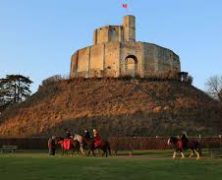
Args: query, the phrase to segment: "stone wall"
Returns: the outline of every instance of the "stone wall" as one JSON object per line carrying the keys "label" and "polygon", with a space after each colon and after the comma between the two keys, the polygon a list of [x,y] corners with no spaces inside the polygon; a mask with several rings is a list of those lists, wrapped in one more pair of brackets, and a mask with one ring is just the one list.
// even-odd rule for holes
{"label": "stone wall", "polygon": [[86,77],[88,77],[89,65],[90,61],[89,63],[90,57],[90,50],[89,48],[85,48],[79,51],[78,52],[78,59],[77,63],[78,61],[77,68],[77,73],[82,74],[81,76]]}
{"label": "stone wall", "polygon": [[[121,43],[121,47],[120,52],[121,52],[120,61],[120,69],[121,75],[125,76],[126,75],[133,75],[131,76],[140,75],[142,78],[143,76],[143,58],[144,60],[143,51],[143,47],[141,43],[129,42],[123,42],[125,43]],[[128,71],[127,66],[127,59],[129,56],[132,60],[133,61],[134,59],[135,65],[135,73],[132,73]]]}
{"label": "stone wall", "polygon": [[90,65],[89,70],[90,74],[89,72],[89,77],[102,77],[102,72],[104,69],[104,44],[99,44],[92,46],[90,49]]}
{"label": "stone wall", "polygon": [[136,42],[136,34],[135,17],[130,15],[128,16],[124,16],[122,25],[118,26],[107,26],[99,28],[94,31],[93,46],[87,47],[79,50],[73,55],[71,59],[71,63],[70,78],[79,77],[108,77],[131,76],[133,77],[138,76],[142,77],[153,76],[170,72],[171,71],[180,72],[180,62],[179,57],[172,51],[168,49],[154,44],[143,42]]}
{"label": "stone wall", "polygon": [[172,51],[168,49],[154,44],[148,43],[143,43],[144,49],[144,76],[148,76],[162,74],[170,72],[180,72],[180,63],[179,56],[178,56]]}
{"label": "stone wall", "polygon": [[135,42],[116,42],[102,43],[82,49],[78,51],[72,56],[70,77],[73,78],[78,76],[85,77],[104,77],[135,76],[145,77],[149,76],[153,76],[170,72],[180,72],[180,62],[179,58],[173,51],[151,43]]}
{"label": "stone wall", "polygon": [[109,43],[105,44],[105,63],[104,67],[105,75],[108,77],[118,77],[120,73],[120,65],[119,61],[120,57],[120,43],[116,42],[114,43]]}
{"label": "stone wall", "polygon": [[123,32],[124,36],[124,41],[131,41],[135,42],[136,40],[136,24],[135,26],[136,21],[135,16],[130,15],[128,16],[124,16],[123,21],[123,26],[124,34]]}
{"label": "stone wall", "polygon": [[135,21],[136,21],[134,16],[124,16],[122,25],[111,25],[98,28],[94,31],[93,38],[93,45],[104,43],[113,42],[118,42],[131,41],[135,42],[136,40],[136,30]]}
{"label": "stone wall", "polygon": [[121,26],[107,26],[99,28],[94,31],[93,40],[93,45],[104,43],[113,42],[119,42],[123,41],[123,27]]}

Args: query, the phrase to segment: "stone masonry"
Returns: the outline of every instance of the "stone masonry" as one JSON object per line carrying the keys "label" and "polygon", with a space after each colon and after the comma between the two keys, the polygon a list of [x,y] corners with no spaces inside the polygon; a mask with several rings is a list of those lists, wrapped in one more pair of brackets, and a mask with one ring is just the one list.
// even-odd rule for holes
{"label": "stone masonry", "polygon": [[88,47],[83,48],[76,51],[71,57],[70,78],[83,77],[87,78],[96,77],[112,77],[131,76],[133,77],[138,76],[142,78],[171,72],[180,72],[180,63],[179,56],[175,54],[172,50],[150,43],[144,42],[140,42],[136,41],[136,34],[135,17],[131,15],[123,17],[123,24],[119,25],[111,26],[111,25],[99,28],[94,31],[93,41],[93,45]]}

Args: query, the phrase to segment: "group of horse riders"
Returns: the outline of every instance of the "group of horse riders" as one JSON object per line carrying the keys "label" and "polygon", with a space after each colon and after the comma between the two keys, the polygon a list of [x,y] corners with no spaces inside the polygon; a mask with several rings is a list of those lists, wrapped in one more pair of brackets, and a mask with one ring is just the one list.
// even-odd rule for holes
{"label": "group of horse riders", "polygon": [[[94,136],[91,136],[89,131],[86,128],[84,131],[84,135],[82,136],[78,134],[76,134],[72,135],[70,131],[67,130],[65,136],[65,138],[61,138],[58,139],[54,136],[50,137],[48,141],[48,147],[50,156],[51,155],[55,155],[56,147],[57,144],[60,144],[63,148],[63,150],[69,150],[71,145],[71,141],[74,140],[78,142],[80,146],[80,150],[82,154],[83,152],[83,148],[84,142],[85,142],[92,145],[95,150],[97,148],[101,145],[101,138],[97,130],[95,129],[92,130],[92,135]],[[58,141],[61,140],[62,139],[62,141]],[[92,141],[92,144],[91,143]]]}
{"label": "group of horse riders", "polygon": [[[93,137],[91,137],[90,132],[86,129],[83,136],[82,136],[78,134],[71,135],[70,131],[66,131],[66,133],[65,138],[60,138],[58,139],[54,136],[50,137],[48,141],[49,154],[51,155],[55,155],[56,145],[59,144],[62,148],[63,152],[69,150],[73,147],[70,146],[74,146],[74,142],[78,144],[78,146],[75,146],[76,147],[78,147],[78,151],[79,149],[82,154],[85,154],[83,150],[84,143],[88,146],[88,150],[89,148],[94,156],[94,150],[98,148],[99,148],[103,150],[103,155],[109,156],[107,154],[111,155],[110,143],[106,140],[102,140],[97,130],[95,129],[92,130]],[[174,148],[173,159],[175,159],[178,152],[181,154],[182,158],[184,158],[184,154],[183,152],[186,148],[191,150],[189,158],[196,154],[198,160],[200,158],[201,152],[201,147],[200,143],[196,140],[188,140],[187,135],[188,134],[184,133],[179,137],[177,137],[173,136],[169,138],[167,144],[169,145],[173,145]]]}

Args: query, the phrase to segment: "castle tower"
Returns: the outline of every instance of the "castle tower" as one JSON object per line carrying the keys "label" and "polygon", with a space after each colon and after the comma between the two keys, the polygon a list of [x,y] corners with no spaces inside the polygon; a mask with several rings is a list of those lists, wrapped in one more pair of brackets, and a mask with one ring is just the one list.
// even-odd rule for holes
{"label": "castle tower", "polygon": [[123,16],[122,25],[108,25],[97,28],[94,32],[93,37],[93,45],[83,48],[78,50],[72,55],[71,62],[70,78],[81,77],[89,78],[94,77],[120,77],[124,76],[139,77],[146,77],[159,76],[165,74],[169,74],[169,72],[180,72],[180,61],[179,56],[169,49],[156,45],[152,43],[144,42],[140,42],[136,41],[136,20],[135,16],[131,15]]}
{"label": "castle tower", "polygon": [[135,42],[136,40],[136,26],[135,24],[136,20],[135,16],[131,15],[126,15],[128,16],[124,16],[123,19],[123,25],[124,37],[124,41],[131,41]]}

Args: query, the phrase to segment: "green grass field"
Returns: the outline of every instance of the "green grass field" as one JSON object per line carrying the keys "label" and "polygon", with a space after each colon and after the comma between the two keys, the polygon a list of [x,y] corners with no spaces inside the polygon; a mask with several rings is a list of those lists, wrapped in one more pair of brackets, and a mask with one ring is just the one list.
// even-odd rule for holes
{"label": "green grass field", "polygon": [[138,180],[139,179],[144,180],[161,179],[179,180],[183,179],[198,180],[206,180],[204,179],[218,180],[222,179],[222,159],[211,159],[208,157],[204,157],[200,160],[190,159],[187,158],[183,160],[179,159],[173,160],[171,158],[172,153],[168,151],[149,151],[145,153],[141,152],[134,152],[134,156],[123,155],[106,158],[98,157],[67,156],[62,156],[58,154],[54,157],[50,157],[45,153],[29,153],[3,154],[0,155],[0,180],[28,180],[47,179],[45,180],[54,179],[72,180],[81,179],[81,180],[98,179],[102,180],[109,179],[117,180],[116,179]]}

